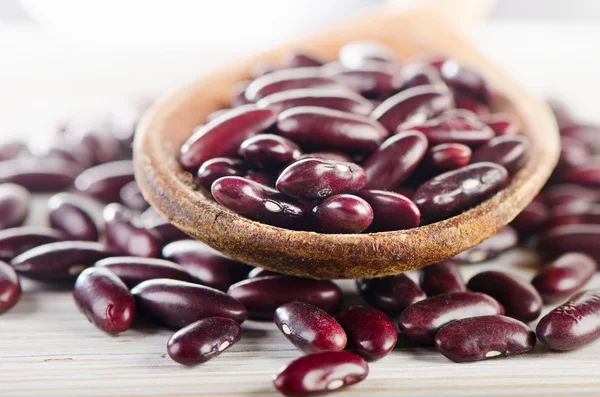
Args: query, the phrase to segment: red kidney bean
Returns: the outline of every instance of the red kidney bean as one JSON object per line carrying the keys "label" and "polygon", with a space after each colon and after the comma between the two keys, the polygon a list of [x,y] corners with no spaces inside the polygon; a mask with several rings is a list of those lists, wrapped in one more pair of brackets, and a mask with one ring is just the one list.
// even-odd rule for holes
{"label": "red kidney bean", "polygon": [[414,62],[409,64],[404,65],[401,70],[401,74],[403,82],[402,90],[417,86],[430,85],[445,85],[437,69],[425,63],[418,62]]}
{"label": "red kidney bean", "polygon": [[31,157],[26,157],[0,162],[0,183],[12,183],[20,185],[33,192],[44,192],[64,190],[70,186],[81,171],[81,167],[76,163],[57,158],[51,158],[39,159]]}
{"label": "red kidney bean", "polygon": [[246,99],[245,92],[247,88],[251,81],[247,80],[245,81],[241,81],[235,84],[232,95],[232,100],[231,107],[235,108],[252,103]]}
{"label": "red kidney bean", "polygon": [[399,313],[403,311],[408,307],[426,298],[425,292],[419,288],[419,286],[403,273],[398,275],[369,279],[359,279],[356,281],[358,289],[361,295],[366,302],[375,307],[384,311],[392,313]]}
{"label": "red kidney bean", "polygon": [[361,164],[367,175],[366,189],[390,190],[396,187],[408,177],[416,168],[426,154],[428,144],[426,136],[417,131],[405,131],[389,138]]}
{"label": "red kidney bean", "polygon": [[520,126],[514,118],[508,114],[500,113],[492,113],[488,114],[483,114],[479,115],[479,119],[490,127],[494,132],[496,136],[512,136],[518,134],[520,131]]}
{"label": "red kidney bean", "polygon": [[460,263],[478,263],[496,257],[500,254],[514,247],[518,244],[518,235],[515,229],[510,226],[505,226],[499,230],[493,235],[479,244],[464,251],[451,258]]}
{"label": "red kidney bean", "polygon": [[465,166],[470,162],[472,154],[472,150],[466,145],[458,143],[444,143],[431,147],[428,151],[423,162],[427,168],[437,172],[449,171],[455,169]]}
{"label": "red kidney bean", "polygon": [[116,274],[130,289],[144,281],[155,279],[170,279],[184,281],[192,281],[191,275],[181,266],[175,263],[165,260],[153,258],[137,257],[122,256],[120,257],[112,257],[103,259],[95,263],[94,267],[101,267],[106,268]]}
{"label": "red kidney bean", "polygon": [[461,292],[466,291],[466,287],[457,264],[450,260],[446,260],[423,268],[420,276],[420,280],[419,284],[421,288],[428,296],[432,296],[455,292]]}
{"label": "red kidney bean", "polygon": [[343,153],[339,152],[328,152],[322,151],[324,152],[315,152],[304,154],[298,158],[298,161],[309,158],[313,158],[343,162],[348,162],[352,163],[353,159],[349,156]]}
{"label": "red kidney bean", "polygon": [[393,64],[397,61],[393,52],[389,47],[374,41],[356,41],[344,45],[339,51],[339,59],[341,64],[347,68],[356,69],[372,63]]}
{"label": "red kidney bean", "polygon": [[560,135],[575,138],[583,142],[589,149],[593,153],[600,153],[600,125],[584,124],[578,124],[565,127],[561,127],[560,131]]}
{"label": "red kidney bean", "polygon": [[597,268],[597,263],[589,255],[573,252],[561,256],[549,264],[545,265],[538,275],[532,280],[532,284],[540,294],[546,303],[552,303],[565,299],[583,287],[593,276],[596,272]]}
{"label": "red kidney bean", "polygon": [[374,109],[371,116],[383,125],[389,131],[394,133],[401,124],[406,123],[420,123],[445,111],[454,107],[454,101],[451,92],[445,87],[437,85],[428,85],[412,87],[390,97]]}
{"label": "red kidney bean", "polygon": [[486,115],[490,113],[489,107],[468,93],[460,91],[454,91],[454,99],[457,109],[463,110],[467,110],[480,117]]}
{"label": "red kidney bean", "polygon": [[283,111],[278,115],[277,128],[280,134],[298,143],[305,148],[315,148],[319,150],[336,150],[355,153],[374,151],[389,134],[380,124],[368,117],[330,109],[310,106],[297,107]]}
{"label": "red kidney bean", "polygon": [[134,180],[133,163],[129,160],[122,160],[102,164],[88,169],[81,173],[75,181],[75,188],[82,193],[93,197],[105,203],[118,202],[120,199],[120,192],[123,187]]}
{"label": "red kidney bean", "polygon": [[500,136],[494,138],[473,152],[471,163],[486,161],[494,162],[505,167],[509,174],[514,174],[524,165],[528,158],[529,154],[529,142],[526,137],[520,135],[518,136]]}
{"label": "red kidney bean", "polygon": [[160,249],[157,236],[144,228],[141,224],[137,216],[130,210],[120,204],[114,203],[108,205],[104,208],[103,215],[105,223],[105,236],[108,247],[115,252],[128,256],[157,257]]}
{"label": "red kidney bean", "polygon": [[506,185],[508,178],[508,174],[505,168],[498,164],[487,162],[480,162],[441,174],[429,180],[419,187],[414,196],[414,201],[421,211],[422,216],[431,221],[441,220],[457,214],[484,201]]}
{"label": "red kidney bean", "polygon": [[391,352],[396,344],[398,337],[397,331],[388,316],[379,310],[370,307],[362,306],[353,306],[343,311],[339,316],[339,322],[345,331],[347,336],[347,348],[355,352],[370,361],[375,361],[381,359]]}
{"label": "red kidney bean", "polygon": [[495,357],[507,357],[525,353],[533,349],[536,343],[536,335],[527,325],[510,317],[491,315],[485,316],[468,318],[455,321],[441,328],[435,336],[435,345],[442,354],[449,359],[456,362],[470,362],[484,360]]}
{"label": "red kidney bean", "polygon": [[193,240],[179,240],[171,243],[163,247],[162,254],[163,257],[180,265],[196,280],[205,285],[221,290],[226,290],[231,285],[246,278],[250,270],[249,266],[225,256],[207,245],[201,242]]}
{"label": "red kidney bean", "polygon": [[371,207],[373,211],[373,221],[369,229],[371,232],[379,232],[414,228],[418,226],[420,222],[420,212],[416,204],[406,197],[398,193],[380,190],[361,190],[355,194],[365,200]]}
{"label": "red kidney bean", "polygon": [[140,219],[141,225],[150,233],[158,238],[159,245],[163,246],[174,241],[190,238],[189,236],[172,224],[155,210],[152,206],[141,214]]}
{"label": "red kidney bean", "polygon": [[239,341],[242,334],[242,330],[239,324],[235,321],[229,318],[221,317],[209,317],[193,323],[181,329],[172,335],[169,340],[167,346],[167,352],[172,359],[180,364],[189,365],[201,364],[219,355]]}
{"label": "red kidney bean", "polygon": [[49,243],[63,240],[64,236],[58,231],[51,228],[38,226],[24,226],[0,230],[0,260],[10,260],[16,256],[32,248]]}
{"label": "red kidney bean", "polygon": [[484,103],[489,105],[494,100],[492,91],[487,81],[476,71],[467,66],[460,63],[452,59],[447,59],[441,66],[440,73],[444,81],[450,86],[456,90],[465,92],[475,97]]}
{"label": "red kidney bean", "polygon": [[598,242],[600,238],[600,225],[581,225],[569,225],[559,226],[551,229],[541,236],[536,248],[539,253],[548,258],[552,258],[570,252],[579,252],[590,255],[597,261],[600,261],[600,246]]}
{"label": "red kidney bean", "polygon": [[421,345],[433,345],[434,337],[440,328],[453,321],[471,317],[504,314],[504,309],[496,300],[484,294],[473,292],[455,292],[431,297],[411,305],[400,314],[399,323],[400,331],[413,341]]}
{"label": "red kidney bean", "polygon": [[402,85],[402,77],[395,68],[390,68],[389,65],[382,65],[375,63],[370,63],[359,68],[351,69],[347,68],[336,62],[327,65],[322,69],[325,75],[332,78],[349,87],[354,91],[361,93],[364,97],[387,97],[391,94],[399,90]]}
{"label": "red kidney bean", "polygon": [[366,116],[370,114],[374,108],[370,101],[364,98],[360,95],[350,91],[345,91],[337,89],[329,89],[310,88],[306,89],[297,89],[280,92],[268,96],[258,101],[256,105],[260,108],[269,108],[279,113],[285,110],[296,107],[307,106],[327,108],[351,113]]}
{"label": "red kidney bean", "polygon": [[66,240],[98,241],[101,227],[98,220],[101,218],[100,213],[100,208],[94,208],[95,204],[83,197],[79,197],[73,194],[67,193],[60,193],[51,197],[48,202],[48,213],[50,226],[64,234]]}
{"label": "red kidney bean", "polygon": [[581,201],[554,207],[547,222],[547,227],[551,228],[563,225],[572,224],[600,224],[600,204],[594,204]]}
{"label": "red kidney bean", "polygon": [[17,157],[26,150],[26,146],[24,143],[16,141],[11,141],[7,142],[0,143],[0,162],[1,162],[13,159]]}
{"label": "red kidney bean", "polygon": [[546,205],[542,202],[532,201],[510,224],[519,234],[522,237],[531,235],[542,230],[548,221],[550,213]]}
{"label": "red kidney bean", "polygon": [[179,159],[182,166],[187,169],[196,169],[206,161],[216,157],[232,157],[236,154],[241,143],[251,137],[266,130],[274,124],[277,116],[271,109],[260,109],[253,105],[247,105],[238,107],[222,116],[215,119],[199,129],[187,140],[180,150]]}
{"label": "red kidney bean", "polygon": [[373,221],[374,215],[373,210],[367,201],[357,196],[346,194],[338,194],[327,198],[321,203],[314,207],[312,211],[313,220],[313,224],[316,230],[322,233],[359,233],[367,229]]}
{"label": "red kidney bean", "polygon": [[590,156],[590,152],[587,146],[580,140],[566,136],[561,136],[561,151],[557,168],[559,170],[565,170],[574,167],[580,166],[588,162]]}
{"label": "red kidney bean", "polygon": [[422,132],[427,138],[431,145],[436,145],[444,143],[457,143],[469,146],[477,146],[487,142],[494,137],[494,131],[482,122],[477,119],[472,113],[464,110],[453,110],[444,113],[438,117],[418,124],[410,123],[403,124],[399,126],[399,131],[410,130],[416,130]]}
{"label": "red kidney bean", "polygon": [[265,276],[277,275],[281,275],[282,274],[269,270],[262,268],[256,267],[250,271],[247,276],[247,278],[255,278]]}
{"label": "red kidney bean", "polygon": [[11,263],[14,269],[25,277],[43,281],[64,281],[73,280],[86,268],[93,265],[96,261],[114,255],[103,244],[95,242],[79,241],[65,241],[45,244],[28,250],[12,259]]}
{"label": "red kidney bean", "polygon": [[579,348],[600,338],[600,289],[591,289],[593,290],[582,291],[574,295],[565,303],[554,309],[541,319],[537,326],[536,331],[537,336],[543,344],[554,350],[571,350]]}
{"label": "red kidney bean", "polygon": [[135,316],[135,301],[126,285],[112,272],[105,268],[87,268],[78,276],[74,286],[73,295],[77,306],[96,327],[110,334],[115,334],[129,330]]}
{"label": "red kidney bean", "polygon": [[15,184],[9,183],[0,184],[0,230],[17,226],[20,226],[25,220],[29,212],[30,195],[26,188]]}
{"label": "red kidney bean", "polygon": [[22,292],[18,275],[10,265],[4,262],[0,261],[0,313],[6,312],[16,304],[20,298]]}
{"label": "red kidney bean", "polygon": [[119,141],[111,132],[110,120],[104,115],[98,115],[82,114],[68,121],[64,133],[67,139],[72,142],[74,146],[83,148],[91,155],[93,164],[98,164],[115,161],[119,158],[120,146]]}
{"label": "red kidney bean", "polygon": [[247,311],[243,304],[236,299],[218,290],[208,287],[183,281],[168,279],[153,279],[141,283],[134,287],[131,291],[141,312],[169,326],[176,328],[181,328],[202,319],[210,317],[225,317],[230,318],[240,323],[246,320]]}
{"label": "red kidney bean", "polygon": [[289,302],[277,308],[274,315],[274,319],[275,323],[284,336],[294,344],[294,346],[306,353],[314,353],[326,351],[339,351],[343,350],[347,342],[347,338],[345,333],[340,324],[331,316],[321,309],[313,305],[302,302]]}
{"label": "red kidney bean", "polygon": [[142,211],[146,210],[149,206],[148,202],[144,198],[142,193],[139,187],[135,181],[131,181],[122,187],[119,193],[120,198],[120,202],[129,208],[136,211]]}
{"label": "red kidney bean", "polygon": [[301,52],[291,52],[284,57],[283,62],[288,68],[307,67],[316,67],[321,66],[326,62],[321,59],[313,55],[307,53]]}
{"label": "red kidney bean", "polygon": [[498,271],[484,271],[476,275],[470,279],[467,286],[471,290],[475,292],[480,292],[491,296],[503,305],[507,316],[516,318],[520,320],[528,322],[533,321],[538,318],[541,313],[543,303],[541,297],[535,288],[526,280],[518,276]]}
{"label": "red kidney bean", "polygon": [[600,161],[596,160],[591,160],[581,165],[572,167],[559,173],[558,176],[559,181],[563,183],[572,183],[595,188],[600,187]]}
{"label": "red kidney bean", "polygon": [[227,293],[241,302],[248,310],[250,319],[271,319],[276,309],[283,304],[293,301],[298,301],[312,304],[329,313],[337,311],[341,305],[342,297],[341,289],[334,283],[330,281],[309,279],[282,275],[274,275],[251,278],[234,284],[229,288]]}
{"label": "red kidney bean", "polygon": [[287,396],[310,396],[329,392],[358,383],[367,377],[369,370],[368,365],[364,359],[351,352],[343,351],[339,352],[323,352],[303,356],[282,367],[273,378],[273,383],[279,392]]}
{"label": "red kidney bean", "polygon": [[302,154],[298,145],[286,138],[277,135],[269,134],[262,134],[249,138],[241,143],[238,154],[249,162],[260,167],[267,167],[281,165],[297,159]]}
{"label": "red kidney bean", "polygon": [[264,170],[248,170],[245,176],[245,178],[249,180],[266,186],[272,188],[276,187],[275,186],[276,175],[274,175]]}

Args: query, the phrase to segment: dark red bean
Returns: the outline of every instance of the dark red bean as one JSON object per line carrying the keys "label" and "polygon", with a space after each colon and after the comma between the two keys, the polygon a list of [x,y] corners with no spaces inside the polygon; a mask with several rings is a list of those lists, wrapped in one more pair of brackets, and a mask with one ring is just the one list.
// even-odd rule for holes
{"label": "dark red bean", "polygon": [[423,268],[420,276],[420,280],[419,284],[421,288],[428,296],[432,296],[455,292],[461,292],[466,291],[466,287],[457,264],[450,260],[446,260]]}
{"label": "dark red bean", "polygon": [[349,156],[343,153],[339,152],[328,152],[322,151],[324,152],[315,152],[304,154],[298,158],[298,161],[308,158],[313,158],[343,162],[348,162],[352,163],[353,159]]}
{"label": "dark red bean", "polygon": [[406,197],[398,193],[380,190],[361,190],[355,194],[365,200],[371,207],[373,211],[373,221],[368,231],[377,232],[406,229],[417,227],[420,223],[420,212],[416,204]]}
{"label": "dark red bean", "polygon": [[249,180],[274,189],[275,185],[276,175],[274,175],[265,170],[248,170],[245,176],[245,178]]}
{"label": "dark red bean", "polygon": [[133,322],[135,315],[135,303],[134,299],[126,285],[121,281],[117,275],[105,268],[87,268],[78,276],[74,286],[73,295],[76,303],[79,308],[96,327],[110,334],[116,334],[128,330]]}
{"label": "dark red bean", "polygon": [[600,289],[591,289],[593,290],[582,291],[574,295],[565,303],[554,309],[541,319],[537,326],[536,331],[537,336],[543,344],[554,350],[571,350],[579,348],[600,338]]}
{"label": "dark red bean", "polygon": [[518,136],[500,136],[494,138],[473,152],[471,163],[486,161],[494,162],[505,167],[509,174],[515,174],[526,162],[529,155],[529,140],[525,137],[520,135]]}
{"label": "dark red bean", "polygon": [[359,279],[356,281],[359,292],[365,301],[371,305],[386,312],[395,313],[399,313],[403,311],[408,307],[426,298],[425,292],[419,288],[419,286],[403,273],[398,275],[369,279]]}
{"label": "dark red bean", "polygon": [[587,255],[573,252],[562,255],[554,261],[544,266],[540,273],[532,280],[532,284],[540,294],[546,303],[552,303],[565,299],[583,287],[593,276],[596,273],[597,265],[596,261]]}
{"label": "dark red bean", "polygon": [[280,134],[298,143],[305,148],[314,148],[318,150],[336,150],[355,153],[374,151],[389,134],[380,124],[368,117],[325,108],[306,106],[286,110],[280,113],[277,123],[277,128]]}
{"label": "dark red bean", "polygon": [[587,146],[580,140],[566,136],[561,136],[561,151],[558,164],[557,165],[557,169],[564,170],[574,167],[580,166],[588,162],[590,156],[590,152]]}
{"label": "dark red bean", "polygon": [[262,268],[256,267],[248,273],[247,278],[255,278],[265,276],[277,275],[281,275],[282,274],[269,270]]}
{"label": "dark red bean", "polygon": [[249,162],[260,167],[278,166],[287,163],[296,159],[302,154],[300,148],[293,142],[286,138],[277,135],[269,134],[260,134],[244,141],[240,146],[238,154]]}
{"label": "dark red bean", "polygon": [[207,245],[201,242],[193,240],[179,240],[171,243],[163,247],[162,254],[163,257],[180,265],[196,280],[205,285],[221,290],[225,290],[231,285],[246,278],[250,270],[249,266],[225,256]]}
{"label": "dark red bean", "polygon": [[82,169],[78,164],[58,158],[51,158],[39,159],[31,157],[26,157],[0,162],[0,183],[12,183],[20,185],[33,192],[44,192],[64,190],[70,186]]}
{"label": "dark red bean", "polygon": [[332,78],[349,87],[354,91],[358,92],[367,97],[387,97],[391,94],[399,90],[402,85],[402,76],[395,68],[375,63],[370,63],[359,68],[349,69],[336,62],[327,65],[322,69],[325,75]]}
{"label": "dark red bean", "polygon": [[245,105],[237,108],[213,120],[196,131],[185,143],[180,150],[179,159],[182,166],[187,169],[196,169],[208,160],[217,157],[231,157],[235,156],[241,143],[251,137],[266,130],[274,124],[277,116],[271,109],[260,109],[253,105]]}
{"label": "dark red bean", "polygon": [[279,392],[286,396],[311,396],[329,392],[358,383],[367,377],[369,370],[368,365],[364,359],[351,352],[343,351],[339,352],[325,352],[302,356],[283,367],[273,376],[273,383]]}
{"label": "dark red bean", "polygon": [[455,321],[441,328],[435,336],[435,345],[442,354],[449,359],[456,362],[468,362],[479,361],[497,357],[507,357],[525,353],[533,349],[536,343],[536,335],[527,325],[510,317],[492,315],[469,318]]}
{"label": "dark red bean", "polygon": [[105,223],[105,235],[107,244],[110,249],[117,253],[129,256],[152,257],[157,257],[160,251],[158,237],[143,227],[138,218],[133,212],[120,204],[113,203],[108,205],[104,209],[103,216]]}
{"label": "dark red bean", "polygon": [[148,202],[144,198],[142,193],[139,187],[135,181],[132,181],[122,187],[119,194],[120,198],[120,202],[129,208],[136,211],[142,211],[146,210],[149,206]]}
{"label": "dark red bean", "polygon": [[96,262],[94,266],[106,268],[115,274],[130,288],[134,287],[144,281],[155,279],[170,279],[184,281],[192,281],[191,275],[181,266],[175,263],[165,260],[153,258],[135,257],[114,257],[106,258]]}
{"label": "dark red bean", "polygon": [[493,100],[493,94],[489,85],[485,78],[475,70],[452,59],[447,59],[441,66],[440,73],[444,81],[450,86],[456,90],[465,92],[477,98],[485,104],[490,104]]}
{"label": "dark red bean", "polygon": [[484,201],[506,185],[508,178],[508,173],[504,167],[490,162],[480,162],[438,175],[426,182],[417,189],[414,197],[414,201],[421,211],[422,216],[431,221],[441,220],[457,214]]}
{"label": "dark red bean", "polygon": [[134,180],[133,163],[129,160],[122,160],[102,164],[88,169],[81,173],[75,181],[75,188],[82,193],[93,197],[105,203],[118,202],[120,199],[120,192],[123,187]]}
{"label": "dark red bean", "polygon": [[245,92],[246,89],[251,82],[252,81],[246,80],[248,81],[241,81],[235,84],[233,91],[231,107],[235,108],[252,103],[246,99]]}
{"label": "dark red bean", "polygon": [[374,108],[370,101],[364,98],[360,95],[350,91],[345,91],[337,89],[329,89],[310,88],[306,89],[297,89],[280,92],[268,96],[258,101],[256,105],[260,108],[269,108],[279,113],[290,108],[305,106],[320,107],[342,111],[360,115],[367,116],[371,113]]}
{"label": "dark red bean", "polygon": [[397,332],[392,322],[386,314],[374,308],[363,306],[353,306],[343,311],[339,316],[339,322],[345,331],[347,336],[347,348],[360,355],[370,361],[375,361],[387,356],[395,346],[398,338]]}
{"label": "dark red bean", "polygon": [[458,143],[445,143],[443,144],[439,144],[429,149],[423,162],[426,167],[436,172],[441,172],[453,170],[467,165],[471,161],[472,150],[466,145]]}
{"label": "dark red bean", "polygon": [[451,92],[445,87],[437,85],[428,85],[426,86],[418,86],[407,89],[387,99],[373,110],[370,116],[378,121],[389,131],[394,133],[401,124],[406,123],[419,123],[454,107],[454,101]]}
{"label": "dark red bean", "polygon": [[423,300],[412,305],[402,312],[399,319],[399,323],[400,331],[410,338],[413,341],[421,345],[432,345],[434,342],[434,337],[438,330],[445,325],[453,321],[461,319],[480,316],[504,314],[504,309],[496,300],[484,294],[473,292],[457,292],[447,294],[439,295]]}
{"label": "dark red bean", "polygon": [[65,241],[45,244],[28,250],[12,259],[11,263],[15,270],[26,277],[43,281],[63,281],[74,280],[84,269],[93,265],[96,261],[114,255],[103,244],[95,242],[79,241]]}
{"label": "dark red bean", "polygon": [[167,346],[167,352],[171,359],[181,364],[190,365],[201,364],[219,355],[239,341],[242,334],[241,326],[235,321],[229,318],[221,317],[209,317],[193,323],[181,329],[172,335],[169,340]]}
{"label": "dark red bean", "polygon": [[544,203],[536,201],[532,201],[510,224],[519,234],[522,237],[529,236],[542,230],[547,223],[550,213],[548,208]]}
{"label": "dark red bean", "polygon": [[321,309],[313,305],[302,302],[289,302],[277,308],[274,315],[274,322],[287,339],[291,341],[296,347],[306,353],[314,353],[328,351],[342,351],[346,345],[347,338],[342,326],[331,316]]}
{"label": "dark red bean", "polygon": [[141,312],[169,326],[176,328],[181,328],[199,320],[210,317],[225,317],[230,318],[240,323],[246,320],[247,312],[243,304],[236,299],[218,290],[197,284],[171,279],[153,279],[141,283],[134,287],[131,291]]}
{"label": "dark red bean", "polygon": [[356,69],[372,63],[385,64],[394,64],[396,60],[394,53],[390,48],[380,43],[372,41],[356,41],[344,45],[339,51],[339,59],[341,64],[347,68]]}
{"label": "dark red bean", "polygon": [[32,248],[49,243],[63,240],[64,236],[56,230],[51,228],[38,226],[24,226],[0,230],[0,260],[10,260],[16,256]]}
{"label": "dark red bean", "polygon": [[396,187],[412,173],[426,154],[428,144],[427,139],[423,134],[417,131],[405,131],[389,138],[361,164],[367,175],[366,189],[390,190]]}
{"label": "dark red bean", "polygon": [[333,313],[339,309],[342,299],[341,289],[334,283],[330,281],[309,279],[282,275],[273,275],[253,278],[238,282],[230,287],[227,293],[241,302],[248,310],[250,319],[272,319],[275,311],[279,306],[292,301],[298,301],[312,304],[329,313]]}
{"label": "dark red bean", "polygon": [[24,143],[16,141],[10,141],[6,142],[0,143],[0,162],[1,162],[13,159],[17,157],[22,153],[26,151],[26,146]]}
{"label": "dark red bean", "polygon": [[0,261],[0,313],[6,312],[16,304],[20,298],[22,292],[18,275],[10,265],[4,262]]}
{"label": "dark red bean", "polygon": [[488,106],[483,103],[477,98],[466,92],[458,91],[454,91],[454,99],[457,109],[467,110],[476,115],[480,117],[489,114],[490,110]]}
{"label": "dark red bean", "polygon": [[579,184],[584,186],[596,188],[600,187],[600,160],[591,160],[581,165],[572,167],[559,173],[558,176],[559,181],[563,183],[570,183]]}
{"label": "dark red bean", "polygon": [[514,228],[510,226],[505,226],[499,230],[492,236],[477,245],[462,252],[453,257],[452,259],[460,263],[478,263],[493,258],[510,249],[515,247],[518,243],[518,236]]}
{"label": "dark red bean", "polygon": [[504,306],[506,315],[527,322],[533,321],[538,318],[541,313],[543,303],[541,297],[535,288],[528,281],[518,276],[498,271],[484,271],[476,275],[469,280],[468,287],[471,291],[484,293],[494,298]]}
{"label": "dark red bean", "polygon": [[553,207],[560,205],[570,204],[571,203],[580,201],[587,202],[593,202],[600,199],[600,194],[595,189],[573,184],[556,184],[548,187],[543,193],[544,200],[548,206]]}
{"label": "dark red bean", "polygon": [[98,241],[101,227],[99,223],[101,208],[95,206],[95,203],[83,197],[79,197],[73,194],[67,193],[60,193],[51,197],[48,202],[48,213],[50,226],[64,234],[66,240]]}
{"label": "dark red bean", "polygon": [[325,61],[313,55],[307,53],[301,52],[292,52],[287,54],[284,58],[283,62],[288,68],[307,67],[315,67],[322,66],[325,62]]}
{"label": "dark red bean", "polygon": [[427,85],[445,85],[437,69],[425,63],[417,62],[412,62],[414,63],[407,64],[402,67],[401,72],[403,82],[402,89],[404,90],[413,87]]}
{"label": "dark red bean", "polygon": [[357,196],[346,194],[340,194],[329,197],[313,208],[312,212],[313,220],[313,224],[316,230],[323,233],[359,233],[367,229],[373,221],[374,215],[373,210],[367,201]]}
{"label": "dark red bean", "polygon": [[600,224],[600,204],[594,204],[581,201],[554,207],[547,222],[546,227],[551,228],[563,225],[574,224]]}
{"label": "dark red bean", "polygon": [[140,215],[140,224],[150,233],[158,238],[159,245],[163,246],[174,241],[190,238],[189,236],[167,220],[152,207],[150,207]]}
{"label": "dark red bean", "polygon": [[494,131],[496,136],[512,136],[518,134],[520,131],[520,126],[518,123],[511,115],[503,113],[492,113],[488,114],[483,114],[479,115],[479,119],[490,127]]}
{"label": "dark red bean", "polygon": [[8,183],[0,184],[0,230],[17,226],[20,226],[25,220],[29,212],[30,193],[26,189],[16,184]]}
{"label": "dark red bean", "polygon": [[119,158],[120,146],[118,139],[111,133],[110,120],[105,115],[89,114],[81,114],[68,121],[64,133],[67,139],[71,141],[76,147],[80,147],[86,150],[91,155],[93,164],[100,164],[115,161]]}
{"label": "dark red bean", "polygon": [[590,255],[597,261],[600,261],[600,246],[597,241],[600,241],[600,225],[566,225],[553,228],[543,234],[538,243],[536,248],[539,253],[548,258],[554,258],[562,254],[570,252],[579,252]]}
{"label": "dark red bean", "polygon": [[600,125],[588,124],[578,124],[565,127],[561,127],[560,131],[560,135],[575,138],[585,143],[589,150],[593,153],[600,153]]}

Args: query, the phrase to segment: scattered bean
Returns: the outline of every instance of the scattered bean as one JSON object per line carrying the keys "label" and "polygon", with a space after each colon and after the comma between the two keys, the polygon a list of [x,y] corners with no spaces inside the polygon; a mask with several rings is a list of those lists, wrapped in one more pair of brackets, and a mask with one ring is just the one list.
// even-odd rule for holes
{"label": "scattered bean", "polygon": [[446,260],[423,268],[421,274],[419,283],[420,287],[428,296],[432,296],[455,292],[463,292],[467,289],[460,273],[459,266],[454,262],[450,260]]}
{"label": "scattered bean", "polygon": [[370,361],[375,361],[384,357],[389,354],[396,344],[398,337],[397,332],[389,317],[379,310],[370,307],[362,306],[353,306],[343,311],[339,316],[339,322],[346,332],[347,338],[347,348],[360,355]]}
{"label": "scattered bean", "polygon": [[10,265],[4,262],[0,261],[0,314],[7,311],[17,304],[21,296],[22,292],[18,275]]}
{"label": "scattered bean", "polygon": [[592,258],[587,255],[579,253],[569,253],[561,256],[549,264],[545,265],[539,274],[533,279],[532,283],[543,298],[545,302],[550,303],[560,301],[565,299],[584,286],[592,277],[596,272],[597,268],[597,264]]}
{"label": "scattered bean", "polygon": [[371,305],[386,312],[395,313],[400,313],[410,306],[426,298],[425,292],[421,290],[417,284],[404,274],[370,279],[359,279],[356,281],[358,289],[362,297]]}
{"label": "scattered bean", "polygon": [[165,260],[153,258],[137,257],[131,257],[129,256],[123,257],[117,256],[103,259],[95,263],[94,267],[99,267],[106,268],[111,271],[117,276],[130,288],[132,288],[144,281],[161,278],[162,279],[170,279],[184,281],[191,281],[191,276],[183,267],[175,263]]}

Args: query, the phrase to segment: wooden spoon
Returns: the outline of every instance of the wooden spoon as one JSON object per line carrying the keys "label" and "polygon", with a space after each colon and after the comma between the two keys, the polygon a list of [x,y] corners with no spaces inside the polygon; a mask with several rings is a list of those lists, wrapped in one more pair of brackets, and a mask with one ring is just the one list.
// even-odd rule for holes
{"label": "wooden spoon", "polygon": [[[189,235],[240,261],[282,273],[322,279],[375,277],[400,273],[443,260],[479,243],[510,222],[537,194],[555,167],[559,154],[559,137],[553,116],[545,104],[533,97],[484,56],[468,39],[432,11],[420,10],[400,13],[377,9],[326,29],[239,62],[232,62],[205,77],[178,90],[154,104],[141,122],[135,139],[134,158],[136,179],[145,197],[156,210]],[[401,60],[425,54],[438,54],[451,56],[477,69],[486,76],[499,93],[499,104],[494,110],[510,113],[520,121],[524,132],[532,142],[530,157],[526,164],[512,179],[508,186],[480,205],[450,219],[413,229],[369,234],[336,235],[287,230],[246,219],[220,206],[206,194],[196,189],[191,175],[180,168],[177,161],[177,153],[196,125],[204,123],[206,115],[230,103],[235,83],[248,78],[253,65],[278,63],[284,54],[292,50],[302,50],[334,60],[343,44],[357,40],[373,40],[389,46]]]}

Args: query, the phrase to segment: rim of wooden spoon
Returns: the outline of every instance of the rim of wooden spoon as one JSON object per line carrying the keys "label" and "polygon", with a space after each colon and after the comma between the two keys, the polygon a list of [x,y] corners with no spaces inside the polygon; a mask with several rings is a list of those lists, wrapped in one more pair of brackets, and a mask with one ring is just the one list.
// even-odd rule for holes
{"label": "rim of wooden spoon", "polygon": [[[240,261],[282,273],[323,279],[376,277],[404,272],[446,259],[485,240],[511,221],[537,194],[555,167],[559,154],[558,130],[551,112],[543,102],[535,99],[490,61],[463,36],[449,27],[432,12],[419,11],[403,14],[385,13],[380,10],[345,22],[318,33],[239,62],[233,62],[161,99],[150,108],[139,125],[134,142],[134,162],[136,179],[144,196],[155,209],[187,234]],[[217,204],[208,193],[198,190],[191,175],[180,168],[177,159],[179,148],[191,134],[194,127],[203,123],[207,114],[230,104],[234,84],[248,78],[253,65],[279,63],[282,56],[292,50],[303,50],[334,60],[341,45],[358,40],[377,41],[389,46],[401,60],[432,54],[451,56],[475,68],[485,75],[499,93],[499,104],[494,108],[511,114],[520,120],[523,132],[532,141],[530,157],[524,167],[513,176],[508,186],[483,203],[459,215],[443,221],[413,229],[367,234],[324,234],[284,229],[253,221],[238,215]]]}

